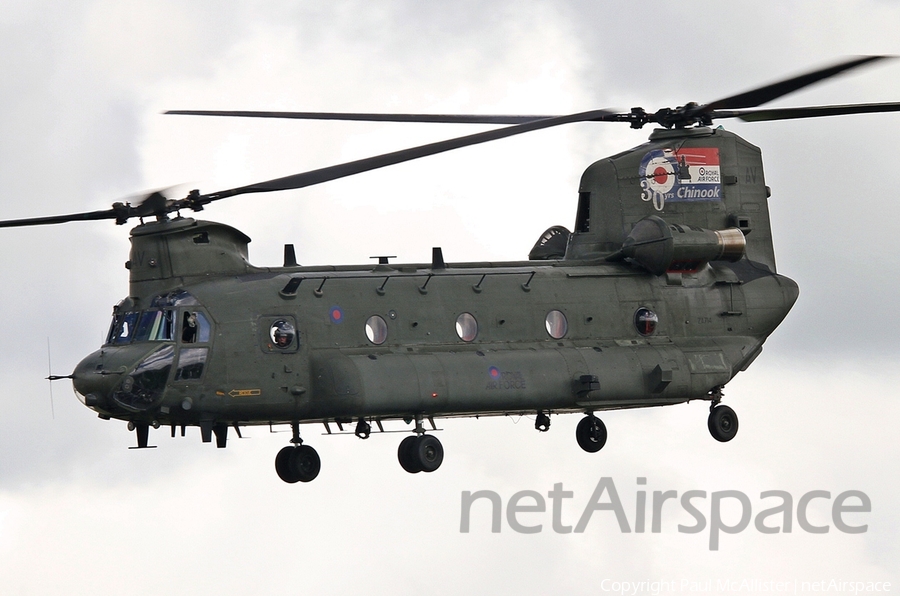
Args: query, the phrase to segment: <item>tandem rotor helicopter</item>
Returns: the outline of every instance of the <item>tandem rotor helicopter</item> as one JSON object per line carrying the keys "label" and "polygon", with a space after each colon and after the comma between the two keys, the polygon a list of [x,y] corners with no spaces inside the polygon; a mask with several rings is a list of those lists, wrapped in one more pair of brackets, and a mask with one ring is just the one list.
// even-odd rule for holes
{"label": "tandem rotor helicopter", "polygon": [[[639,107],[624,113],[596,110],[561,116],[525,116],[177,111],[169,114],[507,125],[495,129],[228,190],[171,200],[155,192],[136,205],[115,202],[108,210],[0,222],[0,228],[110,219],[121,225],[136,217],[141,223],[131,231],[128,296],[115,306],[105,345],[79,363],[70,377],[80,400],[103,419],[127,420],[140,448],[147,448],[150,428],[199,426],[202,440],[225,448],[229,429],[253,425],[291,425],[292,439],[275,457],[276,472],[287,483],[312,481],[320,471],[319,454],[300,438],[300,424],[323,424],[328,434],[347,425],[362,439],[391,419],[413,425],[398,447],[398,461],[407,472],[434,472],[444,460],[441,442],[425,428],[436,430],[435,418],[520,414],[536,415],[536,430],[549,430],[551,414],[583,413],[575,434],[581,449],[597,453],[607,441],[607,430],[595,411],[668,405],[695,400],[709,400],[708,430],[716,441],[730,441],[739,429],[736,413],[721,403],[723,386],[751,364],[798,298],[798,284],[776,272],[761,151],[735,134],[710,125],[719,118],[759,121],[899,111],[900,103],[888,103],[752,109],[791,92],[887,56],[860,57],[705,104],[691,103],[650,113]],[[200,211],[211,202],[243,194],[296,189],[459,148],[565,124],[587,121],[658,125],[645,144],[589,165],[581,178],[573,231],[553,225],[537,241],[526,260],[500,263],[447,263],[436,247],[430,263],[394,263],[382,256],[377,264],[357,266],[298,266],[292,245],[286,245],[282,267],[255,267],[248,261],[248,237],[231,226],[181,216],[183,210]]]}

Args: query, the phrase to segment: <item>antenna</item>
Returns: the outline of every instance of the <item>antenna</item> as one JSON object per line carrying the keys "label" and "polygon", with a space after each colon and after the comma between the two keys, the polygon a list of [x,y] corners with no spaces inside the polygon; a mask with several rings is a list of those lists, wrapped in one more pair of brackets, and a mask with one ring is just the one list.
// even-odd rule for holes
{"label": "antenna", "polygon": [[53,380],[51,354],[50,343],[50,339],[48,335],[47,339],[48,357],[48,375],[47,379],[49,383],[50,393],[51,416],[55,421],[55,411],[53,395],[52,388],[52,384]]}

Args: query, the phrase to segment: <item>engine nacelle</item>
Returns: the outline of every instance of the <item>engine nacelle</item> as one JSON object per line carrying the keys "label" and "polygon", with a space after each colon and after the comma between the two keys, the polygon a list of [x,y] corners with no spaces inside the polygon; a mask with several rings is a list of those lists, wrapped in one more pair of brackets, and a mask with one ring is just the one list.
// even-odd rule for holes
{"label": "engine nacelle", "polygon": [[620,252],[622,256],[631,259],[657,276],[667,272],[694,272],[710,261],[718,260],[739,261],[745,253],[746,241],[743,232],[735,227],[722,230],[709,230],[693,226],[678,224],[669,224],[656,215],[641,219],[634,227],[626,239]]}

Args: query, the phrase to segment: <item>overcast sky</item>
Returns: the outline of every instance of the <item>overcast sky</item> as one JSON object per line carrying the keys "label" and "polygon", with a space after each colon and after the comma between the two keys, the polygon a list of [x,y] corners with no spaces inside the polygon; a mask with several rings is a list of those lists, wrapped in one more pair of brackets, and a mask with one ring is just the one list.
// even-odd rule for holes
{"label": "overcast sky", "polygon": [[[898,355],[897,144],[900,114],[882,114],[771,123],[721,122],[763,150],[779,271],[800,283],[801,299],[752,367],[726,386],[726,401],[740,415],[740,432],[733,442],[719,445],[707,433],[705,403],[603,414],[610,440],[601,453],[586,455],[574,442],[575,415],[554,417],[551,432],[538,434],[531,419],[454,420],[441,423],[446,460],[437,473],[409,475],[396,462],[398,435],[322,437],[318,427],[304,427],[304,438],[322,455],[322,473],[308,485],[285,485],[274,473],[273,458],[290,436],[252,428],[222,451],[201,443],[197,429],[173,441],[164,430],[150,433],[155,450],[129,451],[135,439],[122,422],[100,420],[78,402],[65,381],[47,387],[48,341],[54,374],[67,374],[103,341],[111,307],[127,293],[128,227],[99,222],[0,231],[0,278],[4,287],[0,341],[0,592],[11,594],[441,593],[603,593],[603,580],[699,582],[726,580],[891,582],[900,591],[900,470],[894,421],[900,419]],[[598,108],[663,107],[717,99],[855,54],[900,54],[900,6],[891,1],[727,2],[274,2],[12,2],[0,1],[0,219],[97,210],[152,188],[215,191],[483,129],[477,126],[251,121],[162,116],[165,109],[227,109],[560,114]],[[283,244],[292,241],[303,264],[364,263],[378,253],[421,262],[439,245],[448,261],[523,259],[543,229],[558,223],[572,228],[580,174],[591,162],[644,142],[650,130],[586,123],[521,136],[289,193],[231,198],[200,214],[248,233],[253,264],[280,265]],[[517,491],[549,492],[557,482],[574,495],[563,503],[562,523],[573,527],[603,477],[612,477],[632,526],[637,491],[741,491],[750,497],[754,515],[773,504],[759,493],[783,489],[797,499],[813,489],[832,493],[810,505],[810,521],[831,531],[765,534],[754,529],[721,537],[719,551],[709,551],[709,532],[678,533],[693,518],[678,506],[664,516],[661,533],[622,533],[610,511],[596,513],[584,533],[554,533],[551,510],[519,515],[525,525],[544,525],[538,534],[492,533],[486,504],[473,507],[470,533],[459,533],[462,491],[493,490],[506,502]],[[900,59],[834,79],[778,101],[775,105],[900,101]],[[850,489],[868,494],[873,511],[846,516],[868,532],[842,534],[830,519],[833,497]],[[740,513],[732,507],[722,514],[733,524]]]}

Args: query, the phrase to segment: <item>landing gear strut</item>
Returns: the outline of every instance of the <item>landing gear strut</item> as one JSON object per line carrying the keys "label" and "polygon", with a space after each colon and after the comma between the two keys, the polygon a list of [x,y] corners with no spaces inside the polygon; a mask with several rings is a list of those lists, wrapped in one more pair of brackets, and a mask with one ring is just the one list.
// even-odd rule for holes
{"label": "landing gear strut", "polygon": [[[425,434],[421,416],[416,416],[416,435],[405,437],[398,447],[398,459],[403,469],[410,473],[424,472],[429,473],[438,469],[443,461],[443,448],[441,442],[434,436]],[[434,423],[432,419],[429,420],[434,428]]]}
{"label": "landing gear strut", "polygon": [[549,430],[551,424],[550,419],[548,415],[542,411],[538,411],[535,423],[535,428],[540,432],[545,432]]}
{"label": "landing gear strut", "polygon": [[576,439],[580,447],[586,452],[593,453],[598,451],[603,448],[607,440],[607,429],[602,421],[591,413],[585,416],[578,424],[576,428]]}
{"label": "landing gear strut", "polygon": [[368,423],[361,417],[358,422],[355,430],[355,434],[358,438],[363,439],[369,438],[371,431],[371,425]]}
{"label": "landing gear strut", "polygon": [[299,423],[293,421],[292,426],[293,436],[291,440],[293,444],[280,450],[275,459],[275,466],[278,476],[286,483],[309,482],[316,478],[321,468],[320,458],[314,448],[303,444],[299,436]]}
{"label": "landing gear strut", "polygon": [[[138,449],[155,448],[148,445],[150,424],[146,422],[141,422],[129,421],[127,427],[129,431],[135,431],[137,443],[137,447],[131,447],[128,449]],[[158,426],[153,427],[157,428]]]}

